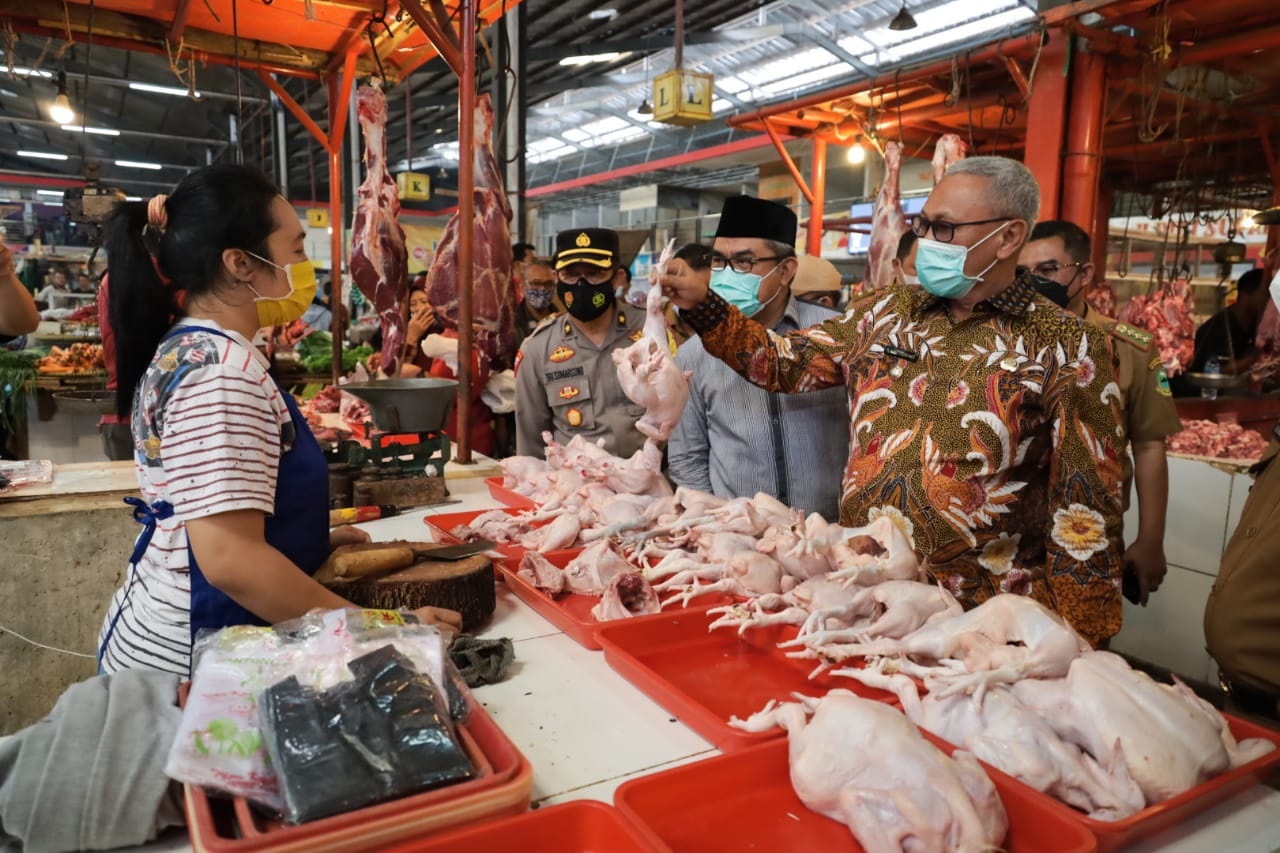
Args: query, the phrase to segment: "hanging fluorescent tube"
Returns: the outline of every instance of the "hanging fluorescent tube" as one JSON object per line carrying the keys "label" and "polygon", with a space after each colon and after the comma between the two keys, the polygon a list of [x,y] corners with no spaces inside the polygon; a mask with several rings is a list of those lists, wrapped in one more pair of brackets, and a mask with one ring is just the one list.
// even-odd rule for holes
{"label": "hanging fluorescent tube", "polygon": [[135,82],[130,82],[129,87],[131,90],[175,96],[180,97],[192,97],[199,99],[202,94],[198,91],[194,91],[184,88],[159,85]]}
{"label": "hanging fluorescent tube", "polygon": [[159,170],[163,168],[161,164],[124,160],[115,160],[115,165],[122,167],[129,168],[152,170]]}
{"label": "hanging fluorescent tube", "polygon": [[34,77],[46,78],[50,79],[54,76],[52,72],[44,70],[38,70],[27,67],[22,67],[16,66],[11,70],[15,76]]}
{"label": "hanging fluorescent tube", "polygon": [[68,160],[68,155],[49,152],[19,150],[15,153],[19,156],[30,158],[64,161]]}
{"label": "hanging fluorescent tube", "polygon": [[126,196],[125,199],[126,202],[138,202],[142,201],[142,197],[138,196]]}
{"label": "hanging fluorescent tube", "polygon": [[65,195],[63,191],[42,190],[44,189],[35,191],[37,195],[49,196],[54,197],[61,198]]}
{"label": "hanging fluorescent tube", "polygon": [[79,125],[63,124],[60,128],[65,131],[78,133],[81,132],[92,134],[111,136],[120,136],[120,131],[114,129],[94,127],[83,127]]}

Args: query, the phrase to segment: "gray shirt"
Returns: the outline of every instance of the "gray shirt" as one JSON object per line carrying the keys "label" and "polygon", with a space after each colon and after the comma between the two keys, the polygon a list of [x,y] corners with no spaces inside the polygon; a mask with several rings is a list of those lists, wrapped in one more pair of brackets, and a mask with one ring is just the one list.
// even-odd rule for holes
{"label": "gray shirt", "polygon": [[[693,487],[727,498],[749,496],[761,491],[805,512],[817,511],[830,521],[838,521],[842,475],[849,453],[849,419],[847,390],[841,387],[799,394],[769,393],[745,380],[719,359],[708,354],[696,336],[681,345],[675,360],[682,370],[692,370],[689,401],[669,444],[669,474],[678,485]],[[787,309],[773,331],[781,334],[820,323],[838,314],[834,310],[789,298]]]}
{"label": "gray shirt", "polygon": [[544,458],[543,431],[550,431],[557,442],[564,444],[577,434],[591,441],[604,437],[607,451],[625,459],[643,446],[645,438],[634,426],[645,411],[623,394],[611,352],[630,346],[642,334],[645,310],[617,302],[613,322],[600,348],[593,344],[564,313],[547,319],[523,341],[516,362],[516,398],[517,454]]}

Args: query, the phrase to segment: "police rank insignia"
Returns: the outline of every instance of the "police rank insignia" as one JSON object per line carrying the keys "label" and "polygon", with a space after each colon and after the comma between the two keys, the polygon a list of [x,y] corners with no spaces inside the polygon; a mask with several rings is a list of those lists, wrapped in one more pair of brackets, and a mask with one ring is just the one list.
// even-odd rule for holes
{"label": "police rank insignia", "polygon": [[567,400],[571,400],[580,395],[581,391],[576,386],[566,385],[558,392],[558,396],[562,399]]}
{"label": "police rank insignia", "polygon": [[582,425],[583,421],[583,416],[581,410],[575,407],[569,409],[566,413],[566,420],[571,427],[578,427]]}
{"label": "police rank insignia", "polygon": [[561,345],[553,350],[548,357],[550,361],[557,363],[565,362],[576,354],[574,349]]}

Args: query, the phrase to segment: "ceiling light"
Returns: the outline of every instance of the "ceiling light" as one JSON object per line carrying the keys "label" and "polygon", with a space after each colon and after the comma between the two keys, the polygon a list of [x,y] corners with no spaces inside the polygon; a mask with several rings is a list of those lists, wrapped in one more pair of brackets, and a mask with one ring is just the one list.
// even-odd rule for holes
{"label": "ceiling light", "polygon": [[30,158],[65,161],[68,159],[68,155],[49,152],[33,151],[20,150],[16,152],[18,156]]}
{"label": "ceiling light", "polygon": [[57,77],[57,94],[49,109],[50,117],[59,124],[66,124],[74,121],[76,115],[71,105],[67,92],[65,71],[59,71]]}
{"label": "ceiling light", "polygon": [[64,194],[63,191],[42,190],[38,190],[35,192],[39,195],[62,198]]}
{"label": "ceiling light", "polygon": [[449,177],[448,173],[443,166],[440,166],[437,171],[435,176],[437,180],[443,180]]}
{"label": "ceiling light", "polygon": [[590,11],[587,17],[591,20],[602,20],[614,18],[618,13],[617,9],[610,8],[606,8],[604,9],[598,9]]}
{"label": "ceiling light", "polygon": [[647,97],[645,97],[637,109],[637,113],[641,115],[653,115],[654,111]]}
{"label": "ceiling light", "polygon": [[85,128],[79,125],[62,124],[60,129],[70,132],[82,132],[92,134],[111,136],[120,136],[120,131],[106,128],[90,127]]}
{"label": "ceiling light", "polygon": [[144,83],[130,82],[129,87],[131,90],[175,96],[180,97],[192,97],[198,100],[201,96],[200,92],[185,88],[167,86]]}
{"label": "ceiling light", "polygon": [[855,139],[855,142],[849,148],[847,152],[847,159],[850,164],[862,164],[866,158],[866,150],[863,141],[862,136],[858,135]]}
{"label": "ceiling light", "polygon": [[904,31],[917,28],[918,24],[907,8],[905,1],[900,10],[887,27],[893,31]]}
{"label": "ceiling light", "polygon": [[439,127],[438,126],[435,130],[435,134],[439,135],[444,133],[443,128]]}
{"label": "ceiling light", "polygon": [[594,63],[609,62],[615,61],[624,57],[627,54],[623,52],[610,52],[590,55],[577,55],[563,58],[559,61],[559,65],[564,66],[574,66]]}
{"label": "ceiling light", "polygon": [[140,202],[143,200],[142,197],[136,196],[126,196],[125,199],[126,202]]}
{"label": "ceiling light", "polygon": [[51,78],[54,76],[52,72],[44,70],[39,70],[27,67],[22,67],[16,66],[11,69],[13,75],[18,76],[47,78]]}
{"label": "ceiling light", "polygon": [[161,164],[126,160],[115,160],[115,165],[122,167],[129,168],[152,170],[159,170],[163,168]]}

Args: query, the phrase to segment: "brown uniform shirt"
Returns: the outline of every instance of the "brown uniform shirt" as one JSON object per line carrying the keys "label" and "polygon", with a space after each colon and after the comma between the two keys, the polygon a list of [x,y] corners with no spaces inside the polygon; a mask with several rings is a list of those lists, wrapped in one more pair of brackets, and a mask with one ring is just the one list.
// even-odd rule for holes
{"label": "brown uniform shirt", "polygon": [[1228,679],[1269,693],[1280,694],[1280,465],[1275,463],[1280,444],[1273,442],[1256,467],[1255,482],[1244,505],[1238,525],[1225,550],[1217,578],[1211,589],[1204,617],[1204,629],[1208,650]]}
{"label": "brown uniform shirt", "polygon": [[617,302],[613,322],[602,346],[597,348],[563,313],[548,319],[524,340],[516,360],[516,399],[517,453],[544,459],[543,431],[550,431],[557,442],[564,444],[577,434],[589,441],[604,437],[606,450],[625,459],[643,446],[645,438],[635,427],[644,410],[623,394],[611,352],[630,346],[643,332],[645,310]]}
{"label": "brown uniform shirt", "polygon": [[1133,457],[1128,443],[1162,440],[1182,429],[1162,362],[1152,349],[1152,335],[1087,308],[1084,318],[1088,323],[1107,332],[1114,373],[1120,392],[1127,443],[1121,448],[1123,475],[1121,496],[1124,512],[1129,508],[1130,485],[1134,474]]}

